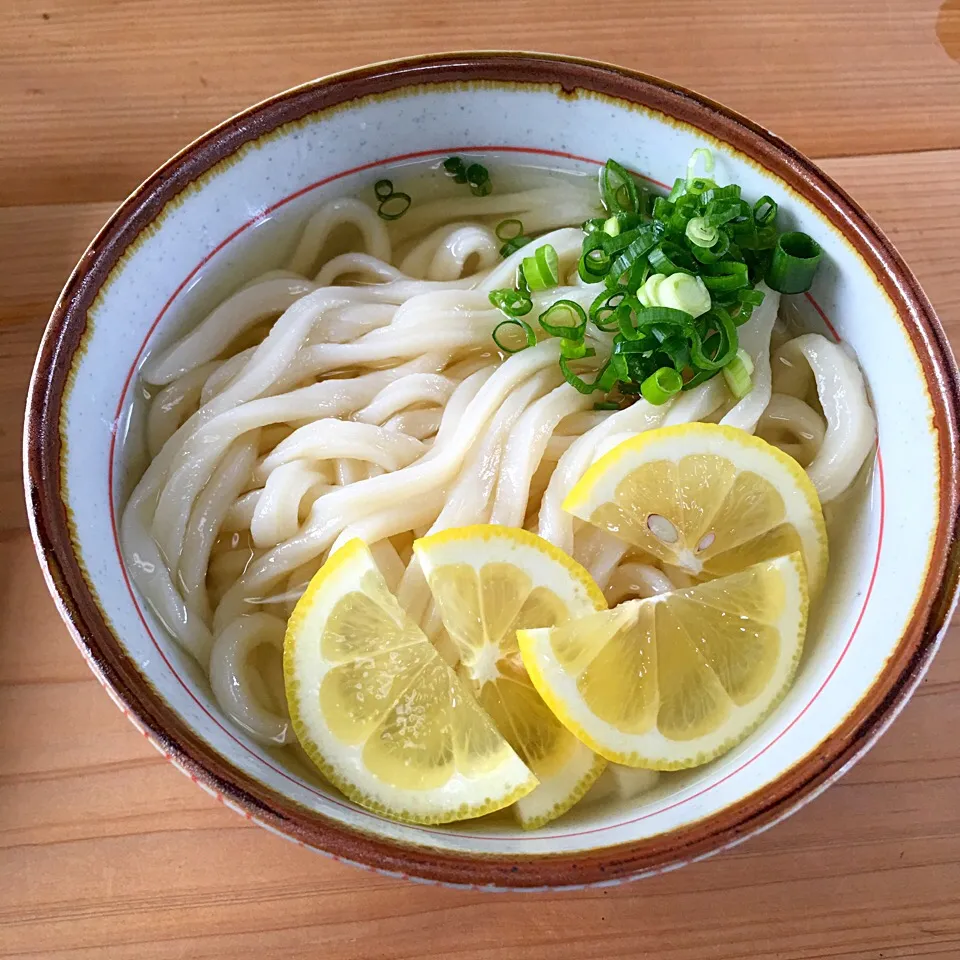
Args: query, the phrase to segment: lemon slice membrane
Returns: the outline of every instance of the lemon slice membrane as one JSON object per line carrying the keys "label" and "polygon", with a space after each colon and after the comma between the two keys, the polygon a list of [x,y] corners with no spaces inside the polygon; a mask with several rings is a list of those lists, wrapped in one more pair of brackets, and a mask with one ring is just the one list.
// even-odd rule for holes
{"label": "lemon slice membrane", "polygon": [[700,580],[732,574],[760,561],[800,552],[805,563],[810,592],[817,595],[827,571],[827,537],[821,509],[813,484],[796,461],[768,443],[738,429],[705,423],[691,423],[649,431],[624,442],[593,463],[562,504],[566,511],[631,543],[659,563],[685,571]]}
{"label": "lemon slice membrane", "polygon": [[537,780],[417,625],[409,619],[390,592],[367,546],[357,539],[341,547],[314,578],[289,619],[284,646],[284,673],[291,719],[300,744],[320,771],[352,801],[398,820],[417,823],[439,823],[482,815],[509,805],[534,789]]}
{"label": "lemon slice membrane", "polygon": [[534,688],[521,659],[516,638],[519,628],[559,626],[607,606],[600,591],[585,570],[565,554],[532,533],[515,528],[485,525],[449,530],[415,541],[414,548],[448,633],[459,653],[458,675],[472,687],[477,700],[518,755],[537,777],[541,785],[514,805],[513,812],[523,828],[533,829],[563,814],[582,797],[605,768],[606,762],[583,744],[557,719]]}
{"label": "lemon slice membrane", "polygon": [[770,713],[791,685],[802,652],[808,609],[805,568],[798,553],[772,560],[764,560],[739,573],[647,599],[626,601],[611,611],[598,612],[557,628],[522,631],[517,635],[522,657],[532,681],[550,708],[577,737],[606,759],[629,766],[665,770],[682,769],[708,762],[738,744]]}

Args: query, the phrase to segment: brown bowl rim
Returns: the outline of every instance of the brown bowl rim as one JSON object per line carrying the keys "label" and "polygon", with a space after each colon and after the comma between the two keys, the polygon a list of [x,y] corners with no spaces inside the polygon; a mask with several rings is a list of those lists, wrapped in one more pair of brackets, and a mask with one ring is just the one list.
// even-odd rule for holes
{"label": "brown bowl rim", "polygon": [[[487,51],[428,55],[366,66],[312,81],[250,107],[206,133],[164,164],[128,197],[90,244],[56,302],[38,353],[28,399],[24,438],[24,479],[31,530],[49,588],[82,654],[123,711],[163,754],[203,787],[250,819],[308,847],[391,874],[478,888],[555,888],[612,883],[660,872],[726,848],[782,819],[812,797],[862,755],[901,709],[927,669],[951,617],[960,573],[960,460],[958,456],[960,389],[956,365],[935,311],[908,267],[874,222],[834,181],[784,140],[718,103],[658,78],[600,62],[545,54]],[[72,547],[70,526],[60,490],[60,412],[72,358],[81,345],[88,309],[127,247],[176,195],[237,149],[289,122],[360,97],[418,85],[481,81],[524,84],[559,84],[566,93],[582,89],[652,109],[707,132],[779,176],[829,218],[864,259],[895,306],[920,358],[940,437],[941,508],[929,568],[909,625],[893,655],[858,705],[823,743],[767,787],[693,824],[643,840],[572,854],[468,854],[398,843],[349,827],[302,807],[232,766],[190,730],[153,690],[124,651],[95,600]]]}

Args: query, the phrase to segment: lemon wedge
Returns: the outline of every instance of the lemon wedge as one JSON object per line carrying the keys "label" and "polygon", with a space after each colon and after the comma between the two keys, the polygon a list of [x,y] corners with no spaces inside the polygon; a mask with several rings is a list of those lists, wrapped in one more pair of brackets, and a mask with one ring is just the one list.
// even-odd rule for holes
{"label": "lemon wedge", "polygon": [[336,552],[315,575],[290,618],[284,642],[284,676],[290,715],[299,741],[317,768],[352,801],[403,822],[440,823],[486,814],[513,803],[536,788],[537,780],[416,624],[409,619],[392,596],[367,546],[355,539]]}
{"label": "lemon wedge", "polygon": [[738,429],[705,423],[692,423],[645,432],[617,446],[589,468],[562,504],[566,511],[631,543],[664,565],[676,567],[700,579],[727,575],[760,561],[799,551],[804,559],[811,594],[816,595],[824,580],[828,561],[827,540],[821,507],[814,486],[796,461],[768,443]]}
{"label": "lemon wedge", "polygon": [[549,629],[520,630],[517,638],[523,661],[534,684],[549,707],[581,741],[606,759],[629,766],[666,770],[687,768],[708,762],[738,744],[769,714],[791,685],[802,650],[808,611],[807,577],[799,553],[763,561],[740,572],[691,587],[647,599],[627,601],[614,608]]}
{"label": "lemon wedge", "polygon": [[607,606],[600,591],[585,569],[546,541],[522,529],[491,525],[480,525],[444,531],[416,541],[413,546],[448,633],[459,653],[458,675],[471,685],[478,703],[493,720],[502,735],[538,778],[540,786],[516,803],[512,811],[523,828],[534,829],[563,814],[583,796],[607,764],[586,747],[559,722],[537,693],[520,658],[516,637],[518,628],[558,626]]}

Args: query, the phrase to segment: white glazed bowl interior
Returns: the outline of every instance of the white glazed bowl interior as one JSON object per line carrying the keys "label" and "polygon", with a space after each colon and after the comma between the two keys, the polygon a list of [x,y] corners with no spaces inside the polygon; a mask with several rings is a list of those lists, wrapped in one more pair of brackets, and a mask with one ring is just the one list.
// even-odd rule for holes
{"label": "white glazed bowl interior", "polygon": [[[234,767],[292,801],[351,828],[409,845],[493,855],[574,853],[637,841],[695,823],[762,790],[817,749],[853,710],[883,668],[908,624],[924,583],[937,522],[939,454],[931,398],[909,336],[881,285],[839,230],[794,190],[725,143],[654,112],[598,95],[570,95],[551,85],[484,83],[413,88],[354,100],[263,136],[211,170],[166,207],[117,265],[90,312],[84,348],[76,356],[59,431],[64,444],[62,493],[73,525],[75,548],[102,612],[144,676],[184,722]],[[558,168],[596,166],[613,155],[653,180],[671,184],[698,145],[715,150],[719,182],[739,182],[750,199],[767,193],[779,201],[786,222],[817,237],[827,254],[811,297],[800,302],[814,329],[836,334],[855,351],[869,384],[879,423],[880,452],[863,497],[850,506],[847,536],[833,544],[829,587],[817,606],[797,683],[773,715],[737,749],[702,769],[663,777],[655,791],[629,804],[612,800],[580,807],[544,829],[525,835],[507,816],[428,829],[398,824],[358,808],[340,795],[289,770],[223,717],[203,677],[131,588],[117,548],[116,521],[131,479],[118,439],[127,432],[136,368],[145,353],[170,340],[252,273],[282,265],[305,216],[327,198],[358,192],[398,163],[458,153]]]}

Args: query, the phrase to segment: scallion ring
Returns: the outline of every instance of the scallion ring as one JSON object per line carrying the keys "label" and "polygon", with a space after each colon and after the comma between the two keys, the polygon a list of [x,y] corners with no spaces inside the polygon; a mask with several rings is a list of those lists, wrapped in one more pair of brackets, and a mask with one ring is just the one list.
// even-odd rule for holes
{"label": "scallion ring", "polygon": [[513,319],[528,314],[532,309],[532,301],[528,292],[508,289],[492,290],[488,296],[491,303],[509,318]]}
{"label": "scallion ring", "polygon": [[640,388],[641,394],[645,400],[653,405],[662,405],[678,394],[684,385],[681,375],[672,367],[665,366],[658,369],[644,380]]}
{"label": "scallion ring", "polygon": [[539,292],[558,285],[559,281],[559,265],[558,256],[554,247],[550,243],[537,248],[533,255],[523,258],[521,269],[523,277],[531,291]]}
{"label": "scallion ring", "polygon": [[374,190],[376,197],[380,200],[385,200],[394,194],[394,190],[392,181],[388,179],[381,179],[376,182],[374,186]]}
{"label": "scallion ring", "polygon": [[556,301],[551,305],[539,316],[538,321],[540,325],[550,336],[559,337],[566,340],[583,341],[587,324],[587,314],[579,303],[566,299],[561,299]]}
{"label": "scallion ring", "polygon": [[615,160],[609,159],[600,172],[600,189],[602,201],[608,213],[615,214],[620,212],[631,213],[640,213],[640,203],[639,192],[635,181],[629,171]]}
{"label": "scallion ring", "polygon": [[814,276],[822,258],[823,250],[815,240],[805,233],[799,232],[791,232],[780,235],[774,248],[771,262],[766,275],[766,283],[773,289],[781,293],[790,294],[803,293],[811,288]]}
{"label": "scallion ring", "polygon": [[719,235],[717,228],[709,223],[704,217],[693,217],[687,223],[685,229],[685,235],[689,241],[699,247],[706,248],[713,247],[717,242]]}
{"label": "scallion ring", "polygon": [[[492,337],[498,348],[505,353],[512,354],[537,344],[537,338],[531,326],[524,320],[515,317],[505,319],[496,325],[492,332]],[[525,342],[523,346],[517,347],[512,347],[502,342],[499,338],[498,333],[504,326],[515,326],[521,329],[525,337]]]}
{"label": "scallion ring", "polygon": [[775,222],[778,212],[778,204],[770,197],[765,195],[754,204],[752,212],[754,221],[761,226],[771,225]]}
{"label": "scallion ring", "polygon": [[410,195],[402,192],[392,192],[390,195],[382,199],[378,207],[378,214],[380,218],[389,221],[397,220],[404,215],[412,204],[412,199]]}
{"label": "scallion ring", "polygon": [[523,222],[518,219],[513,218],[506,219],[497,224],[495,230],[495,234],[498,239],[502,241],[508,241],[515,240],[523,234]]}

